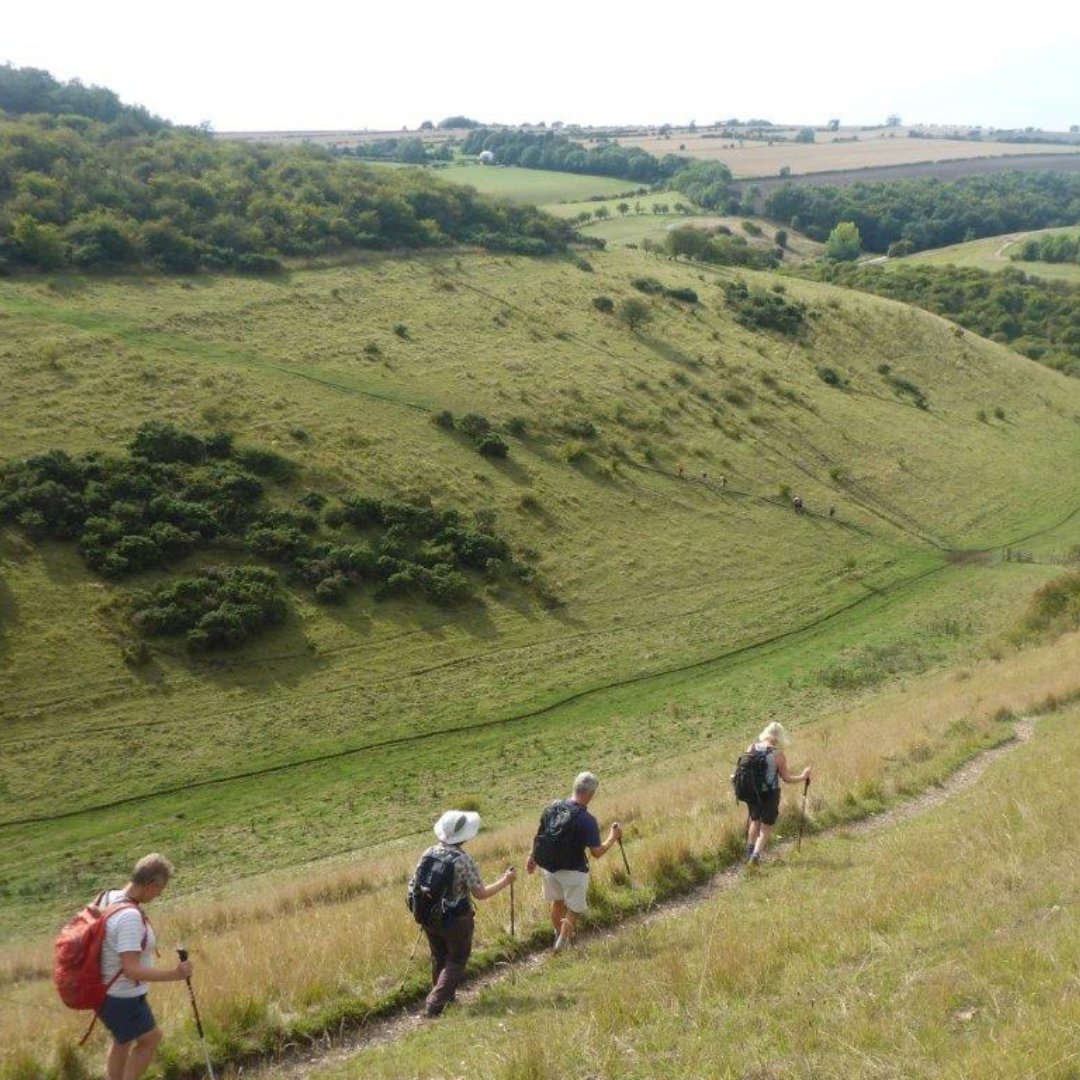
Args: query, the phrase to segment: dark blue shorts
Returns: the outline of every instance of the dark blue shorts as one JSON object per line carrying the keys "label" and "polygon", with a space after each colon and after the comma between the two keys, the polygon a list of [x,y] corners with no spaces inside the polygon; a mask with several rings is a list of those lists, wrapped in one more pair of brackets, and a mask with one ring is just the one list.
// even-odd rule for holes
{"label": "dark blue shorts", "polygon": [[126,1044],[153,1030],[156,1026],[156,1022],[148,1002],[147,995],[143,994],[136,997],[123,997],[107,996],[104,1004],[98,1012],[99,1018],[118,1044]]}
{"label": "dark blue shorts", "polygon": [[757,821],[769,826],[775,825],[779,815],[780,799],[781,792],[778,788],[762,794],[760,802],[748,804],[750,820]]}

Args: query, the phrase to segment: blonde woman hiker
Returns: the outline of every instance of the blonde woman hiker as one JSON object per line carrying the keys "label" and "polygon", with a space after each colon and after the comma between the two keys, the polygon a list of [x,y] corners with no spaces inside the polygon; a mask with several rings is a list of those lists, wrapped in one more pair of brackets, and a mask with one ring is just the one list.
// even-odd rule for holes
{"label": "blonde woman hiker", "polygon": [[762,762],[758,799],[747,801],[749,816],[747,839],[747,860],[750,865],[757,865],[768,844],[779,814],[782,783],[793,784],[808,782],[812,776],[809,765],[796,775],[790,771],[784,750],[791,742],[788,734],[779,722],[771,722],[762,731],[755,742],[748,747],[747,754]]}
{"label": "blonde woman hiker", "polygon": [[517,871],[511,866],[491,885],[484,885],[475,861],[462,850],[462,845],[477,835],[481,825],[479,813],[449,809],[437,820],[433,830],[439,842],[426,850],[421,856],[409,886],[408,905],[427,938],[431,957],[432,989],[425,1000],[424,1017],[437,1018],[453,998],[464,976],[473,943],[474,913],[470,897],[485,901],[516,881]]}

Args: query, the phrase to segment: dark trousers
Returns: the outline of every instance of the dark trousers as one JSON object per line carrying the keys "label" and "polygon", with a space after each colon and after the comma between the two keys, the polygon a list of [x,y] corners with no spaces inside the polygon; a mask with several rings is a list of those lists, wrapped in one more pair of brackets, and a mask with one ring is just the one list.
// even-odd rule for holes
{"label": "dark trousers", "polygon": [[455,918],[445,926],[424,929],[430,947],[433,989],[426,998],[426,1005],[429,1012],[434,1013],[441,1012],[453,998],[457,987],[464,977],[466,965],[471,952],[474,924],[474,916],[471,911]]}

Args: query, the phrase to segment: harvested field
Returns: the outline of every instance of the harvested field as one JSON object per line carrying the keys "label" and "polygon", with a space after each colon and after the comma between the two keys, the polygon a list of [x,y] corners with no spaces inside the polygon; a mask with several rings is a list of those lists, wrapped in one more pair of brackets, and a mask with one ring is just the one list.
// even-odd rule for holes
{"label": "harvested field", "polygon": [[940,139],[908,138],[902,131],[895,134],[876,130],[852,135],[818,132],[815,143],[768,142],[710,137],[711,133],[702,134],[674,133],[669,137],[620,138],[622,145],[636,145],[657,156],[672,153],[727,164],[736,179],[776,177],[782,168],[788,168],[793,176],[820,173],[957,162],[1018,156],[1054,157],[1060,154],[1075,155],[1079,148],[1075,145],[998,143]]}

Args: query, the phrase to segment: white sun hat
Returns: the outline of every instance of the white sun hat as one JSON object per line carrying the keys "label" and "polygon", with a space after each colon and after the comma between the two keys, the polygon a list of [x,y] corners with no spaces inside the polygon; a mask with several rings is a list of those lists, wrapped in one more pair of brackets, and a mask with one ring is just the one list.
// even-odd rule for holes
{"label": "white sun hat", "polygon": [[434,831],[439,840],[448,844],[460,844],[476,836],[481,826],[481,820],[479,814],[474,812],[454,810],[447,810],[434,825]]}

